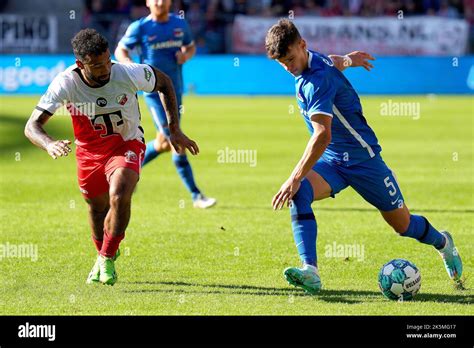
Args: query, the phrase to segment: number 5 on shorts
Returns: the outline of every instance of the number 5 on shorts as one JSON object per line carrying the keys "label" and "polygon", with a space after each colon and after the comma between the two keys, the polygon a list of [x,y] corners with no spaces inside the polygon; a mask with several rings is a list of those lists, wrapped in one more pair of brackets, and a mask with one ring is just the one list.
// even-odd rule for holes
{"label": "number 5 on shorts", "polygon": [[397,190],[394,184],[390,181],[390,177],[387,176],[384,180],[385,186],[390,189],[389,192],[390,196],[394,196],[397,192]]}

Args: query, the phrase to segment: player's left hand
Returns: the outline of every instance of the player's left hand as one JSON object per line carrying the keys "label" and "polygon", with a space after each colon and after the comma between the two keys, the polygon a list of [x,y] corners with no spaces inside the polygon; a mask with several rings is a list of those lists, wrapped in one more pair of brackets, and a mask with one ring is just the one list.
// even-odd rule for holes
{"label": "player's left hand", "polygon": [[180,153],[187,149],[188,150],[189,150],[191,154],[196,155],[199,153],[199,148],[197,144],[197,143],[190,139],[180,130],[176,130],[171,132],[170,137],[170,142],[172,146],[175,150],[176,152]]}
{"label": "player's left hand", "polygon": [[273,197],[272,201],[272,205],[274,210],[281,209],[287,202],[287,206],[289,206],[291,200],[298,190],[302,182],[291,177],[290,177],[281,187],[277,194]]}
{"label": "player's left hand", "polygon": [[347,55],[352,61],[352,67],[357,67],[361,66],[365,68],[366,70],[370,71],[373,67],[373,65],[368,61],[371,60],[376,60],[373,56],[368,53],[361,51],[355,51],[348,54]]}
{"label": "player's left hand", "polygon": [[178,51],[177,51],[175,55],[176,57],[177,64],[181,65],[185,63],[186,61],[186,55],[180,50]]}

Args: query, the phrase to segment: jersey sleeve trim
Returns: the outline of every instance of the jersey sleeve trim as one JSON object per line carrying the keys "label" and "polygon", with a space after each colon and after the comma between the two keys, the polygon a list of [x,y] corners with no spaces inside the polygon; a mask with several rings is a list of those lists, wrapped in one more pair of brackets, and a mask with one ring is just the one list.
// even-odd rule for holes
{"label": "jersey sleeve trim", "polygon": [[331,117],[335,116],[331,113],[329,113],[322,111],[313,111],[310,116],[310,118],[314,115],[321,114],[326,115]]}
{"label": "jersey sleeve trim", "polygon": [[49,111],[45,109],[38,106],[36,106],[35,109],[39,111],[43,112],[49,115],[50,116],[54,116],[52,115],[54,114]]}

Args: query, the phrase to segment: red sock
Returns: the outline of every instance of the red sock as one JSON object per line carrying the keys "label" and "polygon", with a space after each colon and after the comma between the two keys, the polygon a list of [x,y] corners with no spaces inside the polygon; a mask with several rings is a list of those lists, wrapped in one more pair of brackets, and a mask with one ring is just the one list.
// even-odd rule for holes
{"label": "red sock", "polygon": [[118,236],[113,236],[108,234],[104,227],[104,236],[102,248],[101,247],[100,253],[101,255],[106,257],[111,258],[116,255],[117,250],[119,247],[120,243],[124,237],[125,233],[122,234]]}
{"label": "red sock", "polygon": [[92,237],[92,241],[93,241],[98,252],[100,252],[103,244],[103,240],[97,240],[93,234]]}

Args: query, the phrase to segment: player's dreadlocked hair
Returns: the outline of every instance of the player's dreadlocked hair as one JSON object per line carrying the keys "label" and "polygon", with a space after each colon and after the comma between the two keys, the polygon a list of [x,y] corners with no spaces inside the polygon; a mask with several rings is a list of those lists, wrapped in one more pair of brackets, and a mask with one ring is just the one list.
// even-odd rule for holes
{"label": "player's dreadlocked hair", "polygon": [[288,52],[289,46],[295,43],[301,39],[300,33],[294,24],[290,20],[286,19],[280,19],[277,24],[272,26],[267,33],[265,41],[265,46],[267,53],[268,57],[272,59],[278,59],[284,57]]}
{"label": "player's dreadlocked hair", "polygon": [[105,52],[108,48],[108,43],[105,37],[100,34],[100,33],[93,29],[83,29],[76,34],[71,41],[72,46],[74,54],[78,60],[83,61],[87,55],[92,55],[96,56],[101,54]]}

